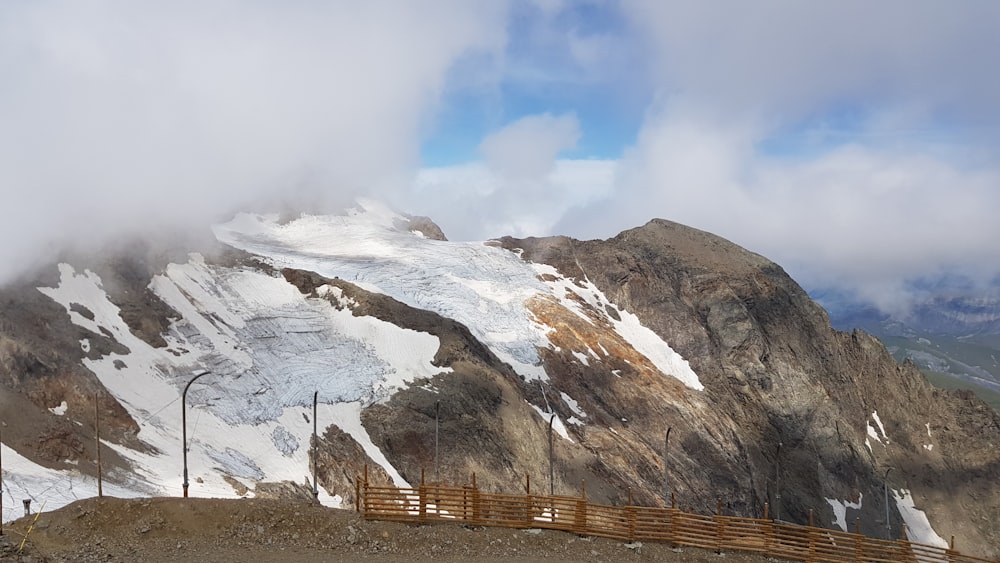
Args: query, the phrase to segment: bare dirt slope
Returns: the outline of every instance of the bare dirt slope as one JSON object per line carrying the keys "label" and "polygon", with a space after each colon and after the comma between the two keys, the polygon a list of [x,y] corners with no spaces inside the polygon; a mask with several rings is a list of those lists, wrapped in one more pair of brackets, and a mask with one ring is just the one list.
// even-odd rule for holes
{"label": "bare dirt slope", "polygon": [[[53,512],[45,512],[38,518],[20,555],[16,552],[34,517],[26,517],[5,525],[0,540],[0,561],[126,561],[177,562],[193,560],[222,563],[256,561],[432,561],[440,563],[467,561],[657,561],[718,562],[721,555],[709,551],[673,548],[665,544],[631,544],[552,531],[474,527],[446,524],[420,525],[362,520],[356,512],[326,508],[299,501],[268,499],[246,499],[238,500],[161,498],[124,500],[106,497],[79,501]],[[737,563],[758,563],[768,559],[747,554],[725,553],[724,560]]]}

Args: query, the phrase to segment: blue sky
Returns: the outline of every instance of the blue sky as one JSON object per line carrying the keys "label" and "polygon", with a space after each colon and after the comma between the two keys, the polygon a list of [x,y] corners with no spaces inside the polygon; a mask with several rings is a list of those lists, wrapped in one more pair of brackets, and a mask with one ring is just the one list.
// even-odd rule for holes
{"label": "blue sky", "polygon": [[139,230],[203,225],[248,207],[279,205],[314,211],[335,209],[353,194],[380,196],[404,211],[434,217],[451,239],[564,234],[581,238],[607,238],[659,216],[710,231],[777,261],[807,288],[837,287],[870,300],[886,310],[906,311],[912,280],[959,274],[977,291],[1000,277],[1000,103],[1000,78],[993,59],[1000,50],[1000,2],[978,0],[953,3],[924,0],[802,2],[789,0],[680,2],[668,0],[376,0],[360,3],[302,0],[134,2],[127,1],[13,0],[0,5],[0,196],[10,217],[0,224],[0,260],[10,273],[70,241],[89,246]]}

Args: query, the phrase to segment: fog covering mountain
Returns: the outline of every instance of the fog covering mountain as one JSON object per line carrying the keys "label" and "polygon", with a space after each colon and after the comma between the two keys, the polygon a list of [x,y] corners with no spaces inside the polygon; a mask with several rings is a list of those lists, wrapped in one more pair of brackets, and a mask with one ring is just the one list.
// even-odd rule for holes
{"label": "fog covering mountain", "polygon": [[[913,364],[898,364],[877,339],[861,331],[836,332],[826,313],[777,264],[716,236],[660,219],[603,241],[579,241],[563,237],[451,243],[430,220],[406,216],[367,200],[337,216],[240,215],[213,228],[214,242],[192,235],[155,243],[135,239],[93,256],[74,255],[0,289],[0,412],[3,434],[4,520],[12,518],[23,497],[53,507],[96,492],[95,421],[99,417],[104,493],[119,496],[182,494],[181,392],[197,372],[210,371],[189,387],[186,404],[190,492],[193,496],[311,496],[313,397],[317,398],[319,500],[326,505],[352,507],[355,477],[367,463],[374,481],[413,485],[424,479],[467,484],[474,472],[481,487],[510,492],[523,490],[528,475],[535,492],[548,490],[548,426],[553,424],[554,493],[576,496],[584,480],[588,498],[608,503],[662,504],[671,491],[682,507],[713,513],[720,497],[726,514],[761,515],[767,502],[772,517],[805,524],[811,508],[819,525],[852,530],[857,517],[864,533],[898,537],[905,523],[909,538],[940,545],[953,536],[962,552],[999,556],[1000,415],[970,393],[934,389]],[[435,464],[435,413],[440,417],[439,463]]]}

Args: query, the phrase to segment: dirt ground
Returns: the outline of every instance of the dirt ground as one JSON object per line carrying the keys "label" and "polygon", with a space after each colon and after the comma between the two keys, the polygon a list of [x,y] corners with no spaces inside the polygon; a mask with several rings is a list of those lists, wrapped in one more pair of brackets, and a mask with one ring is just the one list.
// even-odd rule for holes
{"label": "dirt ground", "polygon": [[[553,531],[471,527],[454,524],[409,524],[363,520],[355,512],[322,507],[300,501],[265,499],[244,499],[240,500],[177,498],[118,499],[106,497],[82,500],[52,512],[47,512],[5,524],[0,539],[0,561],[45,562],[68,561],[91,562],[169,562],[196,561],[225,563],[279,561],[310,562],[335,561],[408,561],[446,563],[470,561],[573,561],[660,561],[758,563],[769,559],[749,554],[715,552],[645,542],[632,544]],[[27,540],[18,552],[26,533]]]}

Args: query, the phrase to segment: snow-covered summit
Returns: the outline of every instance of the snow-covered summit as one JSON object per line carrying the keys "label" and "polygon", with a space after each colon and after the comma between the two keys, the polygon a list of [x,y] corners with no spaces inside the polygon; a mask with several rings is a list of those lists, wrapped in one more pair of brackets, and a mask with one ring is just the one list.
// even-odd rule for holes
{"label": "snow-covered summit", "polygon": [[[575,311],[580,305],[566,296],[573,293],[597,310],[612,305],[591,283],[584,288],[567,282],[550,266],[525,262],[513,253],[484,242],[454,242],[430,240],[399,226],[408,220],[376,202],[363,200],[345,216],[305,216],[286,224],[279,224],[276,216],[238,215],[233,221],[215,227],[216,236],[222,242],[269,259],[276,266],[310,270],[328,277],[339,277],[374,292],[385,294],[414,307],[429,310],[463,323],[503,361],[527,378],[546,378],[537,350],[551,346],[546,336],[549,328],[539,324],[524,304],[529,298],[541,294],[553,296]],[[661,339],[640,324],[637,318],[627,314],[617,325],[620,334],[666,374],[674,376],[696,390],[702,385],[689,365]]]}

